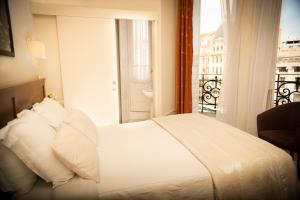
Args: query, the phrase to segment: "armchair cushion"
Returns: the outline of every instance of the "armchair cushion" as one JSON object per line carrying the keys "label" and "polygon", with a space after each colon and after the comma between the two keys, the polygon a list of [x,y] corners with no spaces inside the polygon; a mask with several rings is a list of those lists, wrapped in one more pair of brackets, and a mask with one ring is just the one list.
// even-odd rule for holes
{"label": "armchair cushion", "polygon": [[261,131],[258,133],[259,137],[281,148],[295,152],[300,152],[300,148],[297,144],[298,137],[300,132],[299,131],[283,130],[263,130],[265,131]]}

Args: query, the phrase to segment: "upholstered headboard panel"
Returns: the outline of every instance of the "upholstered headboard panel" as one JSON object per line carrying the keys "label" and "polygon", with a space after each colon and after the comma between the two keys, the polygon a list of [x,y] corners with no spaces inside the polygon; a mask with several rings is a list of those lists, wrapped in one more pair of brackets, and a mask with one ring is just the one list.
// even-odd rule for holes
{"label": "upholstered headboard panel", "polygon": [[31,108],[33,104],[37,102],[41,102],[45,96],[45,79],[38,79],[40,80],[33,81],[2,89],[0,89],[0,128],[4,127],[7,123],[9,121],[15,118],[16,118],[17,113],[23,110],[23,109],[27,109]]}

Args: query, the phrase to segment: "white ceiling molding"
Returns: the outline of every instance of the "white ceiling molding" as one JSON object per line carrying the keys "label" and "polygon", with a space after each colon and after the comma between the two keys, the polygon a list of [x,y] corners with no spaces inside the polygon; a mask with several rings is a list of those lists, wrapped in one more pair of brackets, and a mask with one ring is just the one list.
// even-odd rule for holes
{"label": "white ceiling molding", "polygon": [[65,5],[50,4],[42,3],[38,3],[32,2],[31,4],[31,8],[32,14],[43,15],[69,16],[84,17],[94,17],[112,19],[138,19],[151,20],[155,20],[159,19],[159,13],[157,12],[129,10],[115,9],[107,9],[94,7],[94,8],[89,7],[85,7]]}

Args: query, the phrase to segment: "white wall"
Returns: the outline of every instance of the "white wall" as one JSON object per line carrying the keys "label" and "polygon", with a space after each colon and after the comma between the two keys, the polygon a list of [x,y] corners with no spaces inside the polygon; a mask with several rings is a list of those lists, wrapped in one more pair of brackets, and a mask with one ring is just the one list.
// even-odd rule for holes
{"label": "white wall", "polygon": [[[157,16],[158,26],[158,37],[159,43],[158,45],[160,58],[157,67],[159,67],[159,81],[160,89],[157,94],[159,104],[157,112],[160,115],[165,115],[175,111],[175,51],[176,29],[176,0],[95,0],[86,1],[80,0],[65,0],[61,1],[57,0],[32,0],[34,12],[40,14],[44,13],[47,14],[58,12],[62,14],[72,13],[82,11],[77,14],[84,15],[90,11],[91,14],[100,15],[94,8],[119,9],[115,11],[115,17],[121,16],[130,18],[132,17],[149,15],[147,17]],[[61,86],[56,85],[57,83],[61,84],[61,78],[57,74],[60,68],[60,64],[55,61],[50,61],[50,57],[53,53],[54,59],[58,58],[53,50],[58,51],[53,42],[49,43],[46,34],[48,28],[56,31],[56,26],[51,22],[53,18],[49,16],[44,18],[39,15],[35,15],[35,19],[38,39],[44,40],[46,47],[46,53],[48,58],[45,62],[49,63],[40,62],[42,66],[48,66],[52,68],[50,72],[46,71],[41,68],[41,75],[45,76],[51,86],[47,86],[48,90],[45,91],[54,92],[60,97],[62,93]],[[60,9],[56,4],[63,5],[65,9]],[[46,25],[41,25],[42,21],[45,23],[50,22]],[[48,52],[48,45],[52,52]],[[107,17],[107,12],[102,15]],[[67,10],[68,6],[73,9]],[[41,33],[45,32],[41,37]],[[56,39],[52,37],[53,38],[49,40]],[[54,91],[49,91],[50,89]]]}
{"label": "white wall", "polygon": [[10,0],[9,3],[10,12],[12,28],[13,35],[13,39],[15,51],[15,57],[9,57],[0,55],[0,88],[1,88],[28,81],[33,80],[38,78],[38,70],[37,63],[31,56],[27,47],[26,38],[28,36],[34,36],[34,32],[33,19],[30,9],[30,2],[26,0]]}
{"label": "white wall", "polygon": [[161,75],[162,81],[162,101],[161,99],[162,114],[165,115],[170,114],[175,112],[175,72],[176,50],[176,0],[162,0],[161,3],[161,44],[162,48],[161,52],[162,56],[161,65],[162,71]]}
{"label": "white wall", "polygon": [[43,41],[45,45],[47,59],[43,60],[39,60],[40,72],[40,76],[46,78],[45,88],[46,94],[53,93],[57,95],[58,99],[63,99],[62,85],[61,74],[61,69],[59,53],[57,29],[57,25],[56,16],[39,15],[35,15],[34,20],[36,36],[37,40]]}

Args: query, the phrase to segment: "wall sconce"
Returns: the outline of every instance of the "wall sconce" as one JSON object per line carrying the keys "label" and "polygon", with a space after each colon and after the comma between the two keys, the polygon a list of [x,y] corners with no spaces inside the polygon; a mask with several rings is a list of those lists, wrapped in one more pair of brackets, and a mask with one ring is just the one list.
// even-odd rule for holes
{"label": "wall sconce", "polygon": [[27,40],[27,44],[30,52],[33,57],[37,59],[46,59],[46,56],[45,47],[44,43],[40,41],[34,40],[30,37],[28,37]]}

